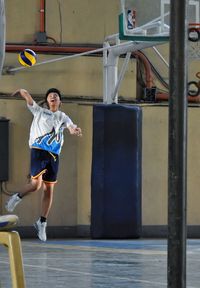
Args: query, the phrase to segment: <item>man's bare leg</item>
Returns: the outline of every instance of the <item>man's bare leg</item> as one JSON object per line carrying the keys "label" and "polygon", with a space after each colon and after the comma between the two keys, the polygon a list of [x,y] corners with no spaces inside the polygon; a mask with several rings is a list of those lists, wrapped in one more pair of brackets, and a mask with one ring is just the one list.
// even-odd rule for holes
{"label": "man's bare leg", "polygon": [[48,217],[50,209],[51,209],[53,198],[54,186],[56,185],[53,183],[43,183],[43,191],[41,207],[41,216],[45,217],[46,218]]}
{"label": "man's bare leg", "polygon": [[52,205],[53,198],[54,184],[52,183],[43,183],[43,191],[41,207],[41,216],[38,220],[34,225],[37,231],[37,234],[40,240],[45,241],[46,241],[47,237],[46,235],[47,219],[50,210]]}
{"label": "man's bare leg", "polygon": [[42,176],[41,174],[38,178],[32,179],[31,179],[30,183],[25,184],[22,188],[19,193],[19,196],[22,198],[28,194],[32,192],[37,191],[41,188],[42,184]]}
{"label": "man's bare leg", "polygon": [[15,208],[22,200],[23,197],[29,193],[32,192],[39,190],[41,186],[42,182],[42,174],[41,176],[35,179],[31,179],[30,183],[26,184],[21,190],[19,193],[16,193],[12,196],[10,198],[6,204],[5,206],[8,212],[12,212]]}

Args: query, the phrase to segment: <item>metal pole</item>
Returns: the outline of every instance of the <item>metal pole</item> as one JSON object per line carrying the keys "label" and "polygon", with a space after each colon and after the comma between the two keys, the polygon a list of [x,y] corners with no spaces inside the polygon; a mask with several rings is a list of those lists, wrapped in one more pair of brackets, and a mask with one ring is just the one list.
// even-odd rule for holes
{"label": "metal pole", "polygon": [[4,0],[0,0],[0,78],[1,76],[1,75],[3,67],[5,55],[5,27],[6,23],[5,16],[5,11]]}
{"label": "metal pole", "polygon": [[169,75],[170,85],[169,112],[169,150],[168,185],[168,288],[186,288],[186,241],[187,235],[186,226],[186,222],[187,174],[187,26],[188,28],[187,18],[188,0],[171,0],[170,13],[170,77]]}
{"label": "metal pole", "polygon": [[[108,89],[108,72],[107,61],[108,57],[107,53],[108,55],[108,50],[104,50],[103,53],[103,102],[106,103],[107,103],[107,99],[108,95],[107,91]],[[104,42],[103,48],[108,47],[110,46],[108,42]]]}
{"label": "metal pole", "polygon": [[118,76],[117,82],[113,92],[112,98],[114,103],[118,103],[118,93],[120,86],[121,83],[124,77],[125,73],[127,69],[128,64],[131,56],[131,52],[127,52],[126,56],[123,63],[121,70]]}

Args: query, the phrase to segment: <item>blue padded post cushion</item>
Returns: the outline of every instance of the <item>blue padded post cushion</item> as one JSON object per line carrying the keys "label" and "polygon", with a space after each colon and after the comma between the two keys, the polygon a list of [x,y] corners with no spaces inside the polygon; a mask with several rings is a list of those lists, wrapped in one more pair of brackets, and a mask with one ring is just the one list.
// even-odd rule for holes
{"label": "blue padded post cushion", "polygon": [[142,130],[142,111],[140,107],[136,106],[126,106],[113,104],[109,105],[99,104],[93,106],[93,131],[92,164],[91,187],[91,237],[95,239],[106,238],[137,238],[141,236],[141,172]]}

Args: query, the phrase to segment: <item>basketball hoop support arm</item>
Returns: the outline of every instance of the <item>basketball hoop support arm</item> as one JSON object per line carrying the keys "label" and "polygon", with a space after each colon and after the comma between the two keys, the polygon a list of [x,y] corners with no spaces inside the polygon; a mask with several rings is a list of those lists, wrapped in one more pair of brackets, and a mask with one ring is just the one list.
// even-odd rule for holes
{"label": "basketball hoop support arm", "polygon": [[[127,41],[129,42],[122,43],[115,46],[111,47],[113,49],[108,49],[104,54],[104,58],[103,63],[104,67],[103,71],[104,75],[103,76],[104,84],[103,91],[104,93],[103,98],[103,102],[106,104],[118,103],[118,93],[121,82],[123,79],[125,72],[127,68],[130,57],[129,53],[146,48],[151,47],[155,45],[162,44],[161,42],[157,43],[158,42],[145,42],[131,41]],[[118,60],[120,55],[122,55],[123,54],[127,54],[125,61],[120,72],[118,77]],[[104,47],[110,47],[109,43],[108,42],[104,42]]]}

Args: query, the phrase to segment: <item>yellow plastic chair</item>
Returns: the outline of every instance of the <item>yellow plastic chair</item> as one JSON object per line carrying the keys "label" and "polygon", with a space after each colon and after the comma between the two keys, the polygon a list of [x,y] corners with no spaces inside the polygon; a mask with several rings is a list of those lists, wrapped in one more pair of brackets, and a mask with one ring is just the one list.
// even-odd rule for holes
{"label": "yellow plastic chair", "polygon": [[[0,236],[0,244],[2,244],[8,248],[9,257],[11,274],[12,283],[12,287],[15,288],[24,288],[26,287],[25,282],[23,264],[22,256],[21,241],[19,234],[16,231],[2,231],[3,227],[2,229],[1,227]],[[6,216],[7,221],[8,220],[12,220],[14,219],[14,215],[10,215],[10,219],[8,214],[5,216],[0,216],[0,223],[2,223]],[[8,227],[14,226],[16,223],[12,222],[12,223],[8,221]],[[6,230],[6,225],[4,228]],[[15,216],[16,218],[17,220],[17,216]]]}

